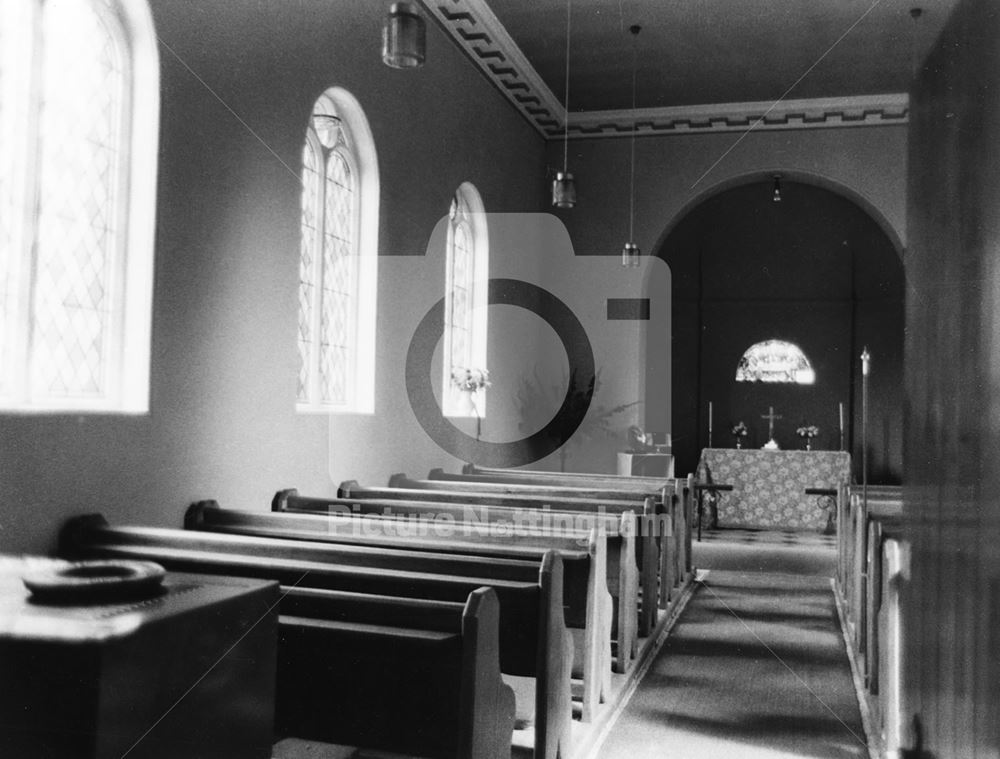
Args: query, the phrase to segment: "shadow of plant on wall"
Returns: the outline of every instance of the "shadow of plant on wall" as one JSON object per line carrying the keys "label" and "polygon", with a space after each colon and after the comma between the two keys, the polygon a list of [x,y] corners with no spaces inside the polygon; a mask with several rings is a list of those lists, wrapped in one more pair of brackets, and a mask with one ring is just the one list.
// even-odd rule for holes
{"label": "shadow of plant on wall", "polygon": [[[579,411],[586,408],[589,396],[591,402],[583,422],[574,430],[558,426],[550,430],[550,437],[555,441],[564,441],[557,450],[561,472],[565,470],[572,451],[578,452],[585,443],[602,438],[621,437],[622,431],[613,426],[613,418],[642,402],[637,400],[610,407],[593,402],[598,396],[601,385],[601,373],[599,368],[586,386],[581,385],[575,369],[567,376],[564,369],[561,382],[546,382],[540,377],[536,368],[530,377],[522,376],[516,393],[516,400],[519,416],[519,430],[523,433],[531,433],[545,425],[539,425],[539,419],[550,420],[566,399],[568,412]],[[568,413],[566,417],[575,418],[576,414]]]}

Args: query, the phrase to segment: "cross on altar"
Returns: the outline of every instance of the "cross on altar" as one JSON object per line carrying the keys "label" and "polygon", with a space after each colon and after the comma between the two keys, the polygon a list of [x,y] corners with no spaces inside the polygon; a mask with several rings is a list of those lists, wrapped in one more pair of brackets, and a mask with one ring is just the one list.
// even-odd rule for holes
{"label": "cross on altar", "polygon": [[769,423],[769,441],[774,439],[774,421],[783,418],[782,415],[775,415],[773,406],[769,406],[769,414],[761,415],[761,419],[767,419]]}

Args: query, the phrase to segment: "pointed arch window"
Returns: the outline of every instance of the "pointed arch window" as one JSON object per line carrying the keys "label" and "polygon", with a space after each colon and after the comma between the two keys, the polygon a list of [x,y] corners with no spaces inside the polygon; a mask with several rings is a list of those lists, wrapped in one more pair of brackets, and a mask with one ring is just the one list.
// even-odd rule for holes
{"label": "pointed arch window", "polygon": [[815,383],[815,372],[803,351],[795,344],[780,340],[767,340],[750,346],[739,361],[736,374],[736,382],[751,382],[789,383],[810,385]]}
{"label": "pointed arch window", "polygon": [[152,18],[145,0],[4,0],[0,5],[0,408],[18,411],[94,411],[140,413],[148,410],[151,312],[159,98],[158,56]]}
{"label": "pointed arch window", "polygon": [[367,413],[374,412],[375,335],[377,280],[378,166],[370,129],[359,103],[342,88],[331,88],[316,101],[307,131],[303,154],[298,326],[299,370],[297,408],[304,411],[334,410]]}
{"label": "pointed arch window", "polygon": [[445,294],[443,384],[443,412],[449,416],[485,416],[486,388],[481,388],[471,395],[460,390],[452,378],[458,376],[484,376],[487,371],[487,309],[489,266],[489,243],[485,211],[480,194],[473,184],[465,181],[457,190],[450,206],[446,250],[446,287]]}

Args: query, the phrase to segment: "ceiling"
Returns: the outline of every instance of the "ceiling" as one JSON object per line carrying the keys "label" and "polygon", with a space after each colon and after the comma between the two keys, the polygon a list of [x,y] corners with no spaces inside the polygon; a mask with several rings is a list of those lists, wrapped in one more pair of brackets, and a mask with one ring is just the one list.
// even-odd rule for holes
{"label": "ceiling", "polygon": [[[583,114],[632,109],[631,81],[633,48],[636,60],[636,108],[671,109],[710,105],[877,96],[905,93],[915,65],[931,46],[957,0],[571,0],[571,30],[569,107],[571,124]],[[530,90],[557,126],[535,117],[543,132],[554,133],[563,116],[566,66],[567,0],[423,0],[425,4],[511,98]],[[909,11],[917,5],[923,12],[915,22]],[[628,30],[634,23],[643,28],[635,38]],[[508,69],[519,69],[517,77],[503,79]]]}

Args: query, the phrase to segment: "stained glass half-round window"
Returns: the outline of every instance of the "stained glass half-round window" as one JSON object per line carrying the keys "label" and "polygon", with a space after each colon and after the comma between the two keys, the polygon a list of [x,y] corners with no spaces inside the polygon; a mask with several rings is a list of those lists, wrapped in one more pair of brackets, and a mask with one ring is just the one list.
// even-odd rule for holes
{"label": "stained glass half-round window", "polygon": [[778,340],[767,340],[753,345],[745,352],[738,364],[735,381],[744,382],[764,382],[810,384],[815,383],[815,373],[808,359],[798,346],[790,342]]}

